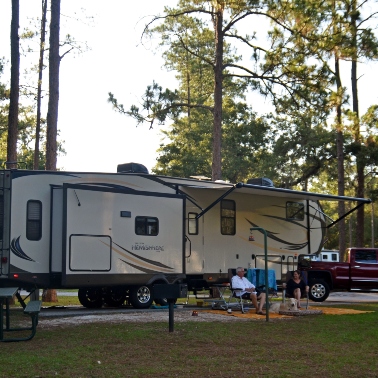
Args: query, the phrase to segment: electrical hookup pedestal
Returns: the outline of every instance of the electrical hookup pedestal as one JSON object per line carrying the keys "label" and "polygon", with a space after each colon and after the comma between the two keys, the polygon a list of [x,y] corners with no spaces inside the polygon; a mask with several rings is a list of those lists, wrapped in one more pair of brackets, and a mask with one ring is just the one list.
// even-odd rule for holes
{"label": "electrical hookup pedestal", "polygon": [[166,299],[168,303],[169,311],[169,332],[174,332],[174,305],[178,298],[187,298],[187,284],[157,284],[153,286],[153,293],[154,299]]}

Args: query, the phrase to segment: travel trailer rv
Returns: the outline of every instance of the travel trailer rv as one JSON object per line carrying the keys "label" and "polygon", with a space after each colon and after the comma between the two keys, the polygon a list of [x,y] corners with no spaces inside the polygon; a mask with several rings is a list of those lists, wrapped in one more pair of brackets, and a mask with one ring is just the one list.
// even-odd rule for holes
{"label": "travel trailer rv", "polygon": [[[140,164],[120,165],[117,173],[90,173],[5,169],[0,174],[0,286],[17,286],[27,290],[55,288],[78,288],[80,302],[87,307],[100,307],[104,303],[113,306],[121,305],[126,299],[136,308],[148,308],[153,300],[151,290],[156,283],[187,283],[190,291],[203,281],[209,286],[227,281],[229,268],[242,267],[262,267],[265,261],[264,248],[267,247],[268,267],[275,270],[278,282],[300,254],[312,254],[321,250],[325,239],[326,230],[330,225],[318,201],[349,201],[355,204],[354,210],[366,203],[370,203],[368,199],[327,195],[296,191],[255,184],[237,184],[151,175]],[[266,230],[268,246],[264,246],[264,235],[256,227]]]}

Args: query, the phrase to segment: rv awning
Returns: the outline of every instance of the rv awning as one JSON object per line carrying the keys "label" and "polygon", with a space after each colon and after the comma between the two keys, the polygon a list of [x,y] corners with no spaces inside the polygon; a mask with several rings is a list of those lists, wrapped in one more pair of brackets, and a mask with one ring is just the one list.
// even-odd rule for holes
{"label": "rv awning", "polygon": [[267,187],[256,185],[239,183],[235,185],[238,192],[247,193],[251,193],[252,190],[254,194],[268,195],[289,198],[295,200],[308,200],[317,201],[321,200],[332,201],[336,201],[355,202],[364,204],[372,201],[369,199],[334,195],[315,193],[278,188],[271,187]]}
{"label": "rv awning", "polygon": [[234,184],[223,182],[205,181],[190,179],[184,179],[169,177],[162,177],[158,177],[167,184],[174,185],[180,187],[190,187],[202,189],[211,189],[226,192],[230,191],[230,193],[235,190],[239,193],[251,194],[269,196],[289,198],[293,200],[305,200],[320,201],[318,200],[333,201],[356,202],[359,204],[371,203],[370,199],[324,194],[301,191],[257,185],[240,183]]}
{"label": "rv awning", "polygon": [[220,197],[204,209],[197,215],[197,219],[201,217],[223,199],[235,191],[241,193],[277,197],[284,197],[296,201],[306,200],[313,201],[333,201],[354,202],[355,206],[345,214],[329,224],[327,228],[331,227],[350,214],[365,204],[371,203],[371,199],[360,198],[345,196],[341,196],[301,191],[250,184],[246,184],[242,183],[232,184],[224,182],[219,182],[171,177],[157,176],[155,178],[166,185],[174,187],[179,190],[184,187],[188,187],[197,188],[203,190],[214,190],[219,191]]}
{"label": "rv awning", "polygon": [[[336,220],[331,222],[326,228],[330,228],[344,218],[365,204],[372,203],[370,199],[342,196],[331,195],[292,190],[248,184],[239,183],[234,185],[227,185],[223,184],[219,187],[210,185],[206,187],[213,189],[220,190],[223,192],[217,200],[204,209],[198,214],[197,219],[203,216],[208,211],[223,199],[235,191],[240,193],[269,196],[280,197],[284,197],[296,201],[304,200],[317,201],[323,200],[328,201],[334,201],[355,202],[357,205]],[[203,186],[196,186],[203,188]]]}

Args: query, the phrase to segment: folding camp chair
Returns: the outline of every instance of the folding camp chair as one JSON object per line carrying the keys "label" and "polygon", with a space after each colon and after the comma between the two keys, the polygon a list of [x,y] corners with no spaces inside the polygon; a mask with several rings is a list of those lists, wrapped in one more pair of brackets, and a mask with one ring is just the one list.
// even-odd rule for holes
{"label": "folding camp chair", "polygon": [[[286,275],[286,279],[283,285],[282,296],[282,302],[285,303],[286,298],[290,298],[290,297],[286,290],[288,281],[293,278],[293,275],[294,271],[287,271]],[[301,292],[301,298],[306,298],[306,307],[305,305],[306,310],[308,310],[309,304],[309,294],[307,291],[303,290]],[[301,271],[301,277],[304,282],[305,282],[306,286],[308,286],[308,282],[307,273],[306,271]]]}
{"label": "folding camp chair", "polygon": [[[230,291],[231,291],[229,299],[227,305],[228,308],[231,308],[240,309],[242,313],[245,313],[248,309],[248,308],[244,306],[248,305],[248,306],[252,305],[250,301],[241,297],[239,293],[243,291],[243,289],[234,287],[232,285],[232,277],[236,275],[236,269],[228,269],[228,277],[230,285]],[[248,274],[246,270],[244,275]]]}

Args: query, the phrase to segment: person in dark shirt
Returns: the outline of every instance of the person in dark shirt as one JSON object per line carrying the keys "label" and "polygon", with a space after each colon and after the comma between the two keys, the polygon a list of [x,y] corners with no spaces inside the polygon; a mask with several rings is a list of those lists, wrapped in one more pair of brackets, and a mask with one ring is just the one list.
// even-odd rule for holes
{"label": "person in dark shirt", "polygon": [[303,292],[308,292],[309,288],[303,280],[301,276],[301,272],[299,270],[295,270],[293,273],[293,277],[287,282],[287,289],[286,289],[288,297],[297,299],[297,304],[298,308],[301,308],[300,301],[302,293]]}

